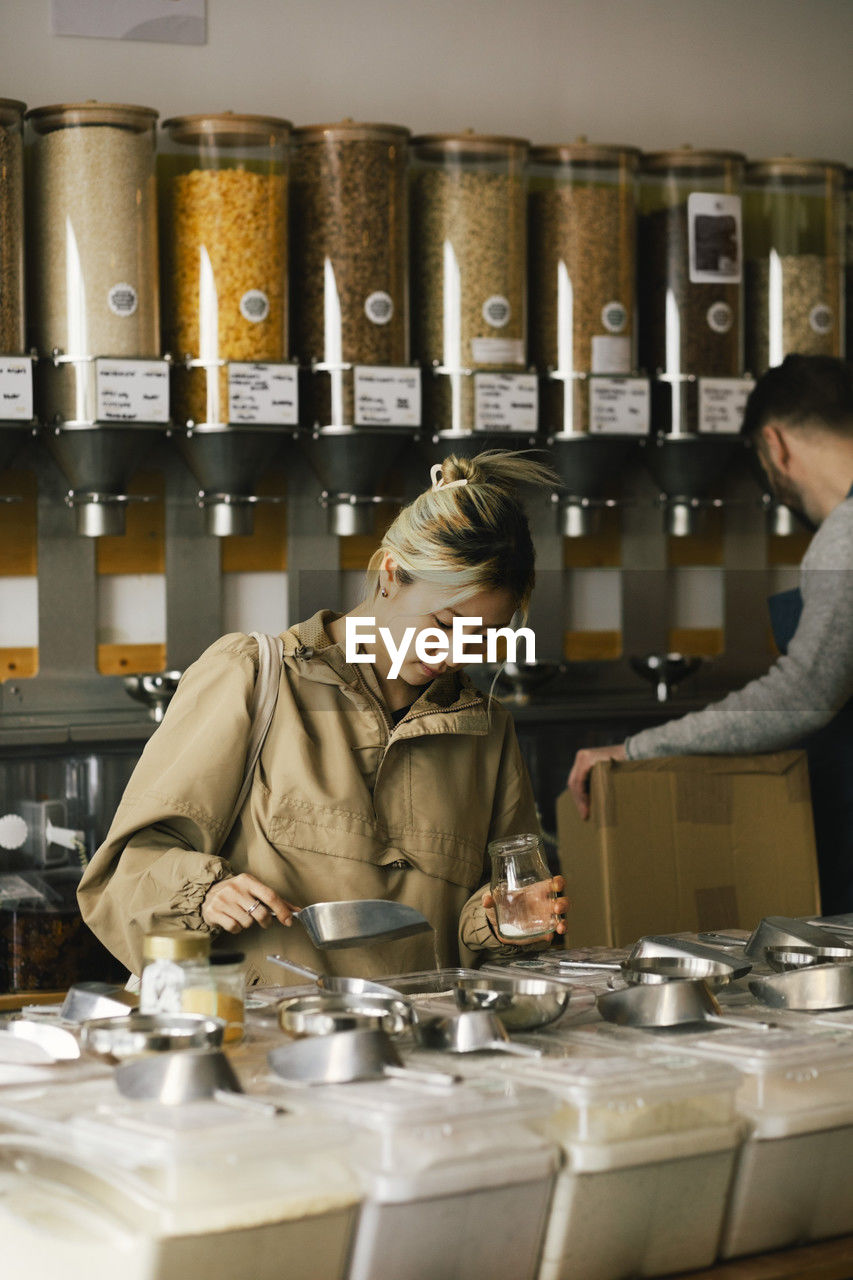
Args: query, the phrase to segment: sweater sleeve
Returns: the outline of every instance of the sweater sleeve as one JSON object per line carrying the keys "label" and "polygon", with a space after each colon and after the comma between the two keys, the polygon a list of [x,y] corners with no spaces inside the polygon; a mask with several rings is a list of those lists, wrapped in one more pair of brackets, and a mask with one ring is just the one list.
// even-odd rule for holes
{"label": "sweater sleeve", "polygon": [[803,606],[800,622],[787,650],[764,675],[706,709],[633,735],[624,744],[629,760],[683,754],[743,754],[773,751],[793,746],[828,723],[853,694],[853,500],[847,500],[828,517],[804,559],[800,580]]}
{"label": "sweater sleeve", "polygon": [[215,643],[184,674],[162,722],[149,741],[129,781],[106,838],[93,857],[80,882],[77,896],[84,920],[107,948],[133,972],[140,972],[142,937],[154,928],[164,925],[208,932],[200,907],[211,885],[231,874],[228,862],[217,853],[227,835],[232,812],[242,781],[251,718],[250,707],[255,678],[256,660],[247,637],[228,636]]}

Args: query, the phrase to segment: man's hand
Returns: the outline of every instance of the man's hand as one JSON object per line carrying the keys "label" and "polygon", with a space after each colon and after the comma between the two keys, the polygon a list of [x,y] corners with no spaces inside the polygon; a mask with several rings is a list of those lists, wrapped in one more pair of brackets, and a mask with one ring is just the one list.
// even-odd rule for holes
{"label": "man's hand", "polygon": [[208,891],[201,906],[201,916],[209,926],[217,926],[229,933],[235,934],[256,924],[267,929],[275,917],[282,925],[290,926],[292,922],[292,912],[297,908],[288,903],[256,877],[248,873],[242,873],[214,883]]}
{"label": "man's hand", "polygon": [[614,745],[580,750],[576,755],[568,780],[568,786],[582,819],[587,820],[590,812],[589,795],[589,775],[593,766],[600,761],[611,759],[616,760],[626,760],[624,744]]}

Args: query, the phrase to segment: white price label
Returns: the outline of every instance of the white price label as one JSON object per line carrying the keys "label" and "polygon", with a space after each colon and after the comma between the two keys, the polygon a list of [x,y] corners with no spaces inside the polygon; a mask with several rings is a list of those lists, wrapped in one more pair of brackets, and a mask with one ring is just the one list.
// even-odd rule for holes
{"label": "white price label", "polygon": [[298,366],[290,364],[229,362],[228,369],[229,422],[295,427],[298,423]]}
{"label": "white price label", "polygon": [[109,422],[142,422],[167,424],[169,420],[169,367],[167,361],[151,360],[121,360],[100,358],[96,360],[97,412],[98,420]]}
{"label": "white price label", "polygon": [[595,374],[615,374],[626,375],[631,373],[631,341],[629,337],[602,335],[593,335],[591,339],[591,372]]}
{"label": "white price label", "polygon": [[484,337],[471,339],[472,357],[475,364],[510,365],[514,364],[523,366],[525,362],[524,345],[522,340],[503,338],[492,338]]}
{"label": "white price label", "polygon": [[0,421],[31,421],[33,417],[33,388],[32,359],[27,357],[1,356],[0,361]]}
{"label": "white price label", "polygon": [[515,432],[528,434],[535,433],[538,423],[538,381],[536,375],[520,374],[478,373],[474,375],[475,385],[475,417],[474,426],[476,431]]}
{"label": "white price label", "polygon": [[643,378],[617,378],[593,376],[589,380],[589,430],[591,434],[647,434],[650,422],[650,392],[648,380]]}
{"label": "white price label", "polygon": [[368,426],[417,427],[421,425],[421,370],[404,367],[354,366],[355,426]]}
{"label": "white price label", "polygon": [[688,197],[689,278],[691,283],[739,283],[741,278],[741,198],[733,194],[693,192]]}
{"label": "white price label", "polygon": [[699,392],[699,431],[704,433],[731,434],[739,432],[743,418],[746,401],[755,384],[752,380],[740,378],[700,378],[698,382]]}

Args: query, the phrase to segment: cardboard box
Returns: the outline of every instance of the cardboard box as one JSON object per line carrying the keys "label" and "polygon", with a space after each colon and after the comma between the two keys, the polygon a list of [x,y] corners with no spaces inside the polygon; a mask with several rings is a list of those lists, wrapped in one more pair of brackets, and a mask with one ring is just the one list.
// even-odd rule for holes
{"label": "cardboard box", "polygon": [[740,928],[750,930],[766,915],[811,916],[820,913],[818,874],[806,756],[801,750],[754,756],[689,756],[597,764],[591,772],[591,816],[582,822],[568,791],[559,796],[557,807],[560,864],[570,902],[566,945],[628,946],[645,934]]}

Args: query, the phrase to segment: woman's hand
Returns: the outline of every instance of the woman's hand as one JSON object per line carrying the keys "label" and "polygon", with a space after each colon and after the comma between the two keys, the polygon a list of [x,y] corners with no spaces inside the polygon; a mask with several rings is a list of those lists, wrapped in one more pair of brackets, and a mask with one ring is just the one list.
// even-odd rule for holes
{"label": "woman's hand", "polygon": [[600,761],[612,759],[617,761],[626,759],[624,743],[615,745],[581,750],[577,752],[568,780],[568,786],[582,819],[587,821],[590,812],[589,793],[589,775],[593,766]]}
{"label": "woman's hand", "polygon": [[275,917],[282,925],[291,926],[292,914],[297,908],[287,902],[262,882],[249,873],[241,873],[235,876],[217,882],[210,887],[202,903],[201,914],[206,924],[219,927],[229,933],[235,934],[257,923],[263,928],[268,928]]}
{"label": "woman's hand", "polygon": [[[559,934],[565,934],[566,930],[565,913],[569,907],[568,899],[563,896],[565,885],[563,876],[556,876],[547,882],[547,896],[551,899],[550,907],[557,920],[555,932]],[[485,892],[481,901],[491,928],[495,936],[504,944],[522,946],[535,944],[540,946],[545,941],[549,941],[555,936],[553,932],[546,935],[540,935],[532,939],[508,938],[502,936],[498,930],[494,899],[490,892]]]}

